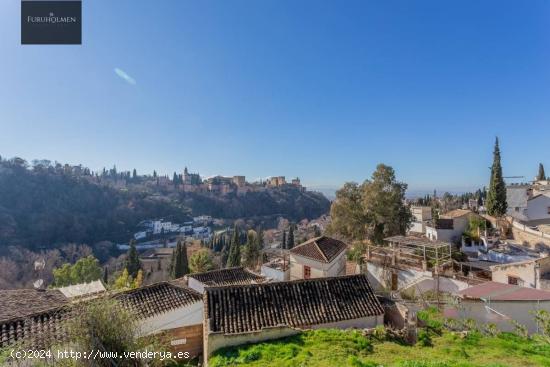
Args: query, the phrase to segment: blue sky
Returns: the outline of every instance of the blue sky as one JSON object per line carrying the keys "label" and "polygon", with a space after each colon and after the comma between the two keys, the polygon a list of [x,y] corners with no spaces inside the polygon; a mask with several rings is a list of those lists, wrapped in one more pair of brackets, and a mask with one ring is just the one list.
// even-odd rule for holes
{"label": "blue sky", "polygon": [[504,174],[534,177],[539,161],[550,165],[550,1],[302,1],[253,1],[83,0],[83,46],[20,46],[20,0],[3,0],[0,6],[0,154],[5,157],[44,158],[88,166],[96,170],[116,164],[119,169],[137,168],[139,173],[156,171],[169,174],[186,166],[205,175],[242,173],[251,179],[273,175],[300,176],[306,185],[336,187],[347,181],[361,181],[368,178],[379,161],[391,165],[412,190],[465,190],[487,184],[494,135],[501,137]]}

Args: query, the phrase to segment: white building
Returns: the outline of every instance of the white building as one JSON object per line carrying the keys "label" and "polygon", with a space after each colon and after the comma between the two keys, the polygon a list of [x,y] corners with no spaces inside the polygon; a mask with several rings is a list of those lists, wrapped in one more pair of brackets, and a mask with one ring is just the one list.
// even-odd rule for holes
{"label": "white building", "polygon": [[462,235],[468,226],[470,218],[474,217],[483,218],[470,210],[462,209],[456,209],[443,215],[426,226],[426,236],[433,241],[456,242],[460,242]]}
{"label": "white building", "polygon": [[206,359],[215,351],[221,348],[249,343],[255,343],[297,334],[303,330],[322,328],[336,328],[340,329],[355,328],[372,328],[383,324],[384,310],[373,291],[365,275],[348,276],[325,278],[223,287],[210,287],[205,290],[205,326],[204,355]]}
{"label": "white building", "polygon": [[550,191],[545,188],[549,185],[512,185],[507,187],[507,203],[508,205],[507,214],[517,220],[525,224],[550,224]]}
{"label": "white building", "polygon": [[309,240],[295,247],[290,250],[290,280],[340,276],[345,274],[347,245],[343,242],[326,236],[321,236]]}
{"label": "white building", "polygon": [[474,319],[479,325],[491,323],[496,325],[500,331],[514,332],[514,326],[511,322],[512,319],[522,325],[526,326],[530,334],[537,332],[537,325],[534,319],[533,313],[537,310],[545,310],[550,312],[550,292],[540,290],[525,288],[520,286],[491,282],[488,282],[462,290],[458,294],[460,307],[447,306],[444,312],[444,316],[460,319]]}
{"label": "white building", "polygon": [[284,257],[280,257],[272,260],[266,263],[262,264],[261,269],[261,274],[271,281],[286,281],[290,279],[290,265],[288,261]]}
{"label": "white building", "polygon": [[432,220],[432,214],[431,207],[425,206],[412,206],[411,211],[413,218],[409,232],[423,234],[426,232],[426,226],[428,222]]}

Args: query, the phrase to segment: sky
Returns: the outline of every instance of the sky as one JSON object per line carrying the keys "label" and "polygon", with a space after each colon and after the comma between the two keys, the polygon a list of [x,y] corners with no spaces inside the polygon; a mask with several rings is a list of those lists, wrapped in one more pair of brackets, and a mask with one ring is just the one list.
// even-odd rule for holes
{"label": "sky", "polygon": [[336,188],[348,181],[362,182],[370,176],[378,163],[390,164],[411,190],[464,191],[487,185],[495,136],[500,137],[504,175],[534,178],[540,161],[550,167],[550,1],[403,0],[363,1],[288,0],[215,0],[83,0],[83,45],[21,46],[20,41],[20,0],[1,0],[0,13],[0,155],[82,164],[96,170],[116,165],[119,170],[137,169],[138,173],[183,171],[184,166],[203,175],[246,175],[249,180],[274,175],[299,176],[305,185],[316,188]]}

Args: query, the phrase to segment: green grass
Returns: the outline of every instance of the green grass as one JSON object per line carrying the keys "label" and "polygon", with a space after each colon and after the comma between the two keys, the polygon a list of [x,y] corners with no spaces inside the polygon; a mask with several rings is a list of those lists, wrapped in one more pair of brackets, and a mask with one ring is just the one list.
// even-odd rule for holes
{"label": "green grass", "polygon": [[462,338],[456,334],[445,332],[442,336],[432,337],[433,347],[409,346],[390,341],[380,342],[365,337],[358,331],[318,330],[305,332],[299,335],[273,341],[220,350],[211,357],[209,363],[210,367],[231,366],[279,366],[362,367],[485,367],[513,367],[550,366],[550,344],[538,338],[523,339],[507,332],[495,337],[487,337],[480,334],[473,334],[466,338]]}

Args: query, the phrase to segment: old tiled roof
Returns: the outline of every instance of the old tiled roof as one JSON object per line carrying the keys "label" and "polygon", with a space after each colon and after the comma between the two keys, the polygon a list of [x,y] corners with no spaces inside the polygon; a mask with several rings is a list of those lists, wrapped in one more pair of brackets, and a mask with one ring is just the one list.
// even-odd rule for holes
{"label": "old tiled roof", "polygon": [[25,289],[17,289],[15,290],[0,290],[0,321],[26,316],[67,304],[70,301],[58,290],[47,290]]}
{"label": "old tiled roof", "polygon": [[46,348],[52,343],[59,342],[66,339],[66,330],[65,321],[70,318],[71,307],[67,306],[62,306],[56,308],[12,319],[0,321],[0,348],[4,348],[15,343],[20,343],[24,342],[26,347],[35,349]]}
{"label": "old tiled roof", "polygon": [[[67,304],[38,312],[32,312],[26,313],[22,312],[8,320],[0,320],[0,348],[5,347],[24,340],[28,348],[43,348],[49,346],[49,342],[57,342],[64,341],[66,336],[66,326],[65,321],[71,318],[71,312],[78,309],[80,304]],[[171,310],[197,302],[202,302],[201,295],[190,289],[167,282],[162,282],[140,288],[116,294],[114,298],[119,300],[124,306],[136,312],[139,318],[145,318],[167,312]],[[25,302],[21,304],[23,309],[30,309],[33,300],[26,298]],[[93,302],[92,299],[85,302]],[[0,310],[5,311],[1,306]]]}
{"label": "old tiled roof", "polygon": [[123,305],[134,311],[141,317],[146,318],[170,311],[178,308],[202,301],[201,295],[194,290],[184,287],[178,286],[169,282],[159,282],[151,285],[120,293],[115,296]]}
{"label": "old tiled roof", "polygon": [[206,289],[205,298],[205,310],[210,331],[228,334],[257,331],[263,328],[284,325],[292,327],[304,327],[348,320],[383,314],[383,309],[373,292],[366,275],[353,275],[349,276],[269,283],[242,286],[212,287]]}
{"label": "old tiled roof", "polygon": [[338,256],[341,252],[345,250],[347,246],[344,242],[325,236],[315,238],[311,239],[297,246],[290,250],[291,253],[306,257],[318,261],[328,263]]}
{"label": "old tiled roof", "polygon": [[247,270],[242,267],[233,267],[235,268],[230,268],[210,271],[201,273],[196,273],[188,275],[188,277],[193,278],[206,285],[207,286],[242,285],[247,284],[260,283],[266,281],[265,277]]}

